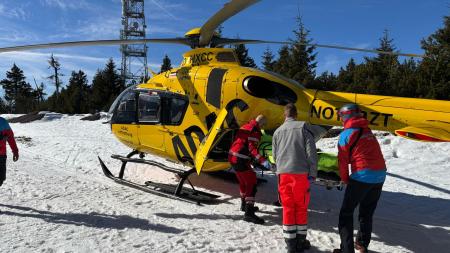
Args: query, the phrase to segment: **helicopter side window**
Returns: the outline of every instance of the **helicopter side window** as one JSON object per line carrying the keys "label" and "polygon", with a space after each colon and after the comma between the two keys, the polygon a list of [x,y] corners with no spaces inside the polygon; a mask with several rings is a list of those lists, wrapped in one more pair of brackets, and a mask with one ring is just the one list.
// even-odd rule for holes
{"label": "helicopter side window", "polygon": [[171,114],[168,117],[169,123],[173,125],[177,125],[181,124],[183,117],[187,107],[188,101],[185,99],[174,97],[173,97],[169,99],[170,101],[170,110],[167,111]]}
{"label": "helicopter side window", "polygon": [[151,94],[143,93],[139,94],[139,122],[154,123],[159,123],[160,119],[161,111],[161,101],[160,96],[155,92],[149,93]]}
{"label": "helicopter side window", "polygon": [[136,122],[136,93],[134,92],[128,92],[123,95],[118,103],[117,109],[114,117],[113,118],[114,123],[120,123],[125,124],[129,123]]}

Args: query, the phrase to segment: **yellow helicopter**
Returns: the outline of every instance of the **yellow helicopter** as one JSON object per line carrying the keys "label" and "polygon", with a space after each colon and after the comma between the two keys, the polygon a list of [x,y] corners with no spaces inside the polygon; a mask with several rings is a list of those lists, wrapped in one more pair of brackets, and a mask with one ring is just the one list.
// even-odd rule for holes
{"label": "yellow helicopter", "polygon": [[[450,101],[443,101],[323,91],[306,88],[295,81],[271,72],[241,66],[233,49],[221,47],[225,45],[252,43],[289,43],[283,42],[220,38],[214,30],[227,19],[253,4],[259,0],[232,0],[207,21],[202,27],[191,30],[182,38],[133,40],[108,40],[67,42],[0,48],[0,52],[73,46],[130,44],[137,43],[173,43],[191,46],[191,50],[183,54],[183,61],[179,67],[153,76],[145,83],[132,86],[121,93],[112,105],[109,112],[112,116],[110,120],[112,132],[118,140],[133,150],[126,156],[113,155],[112,157],[123,162],[118,177],[115,177],[99,157],[104,174],[119,183],[146,191],[185,200],[214,199],[217,195],[195,190],[188,178],[193,173],[220,171],[229,168],[228,153],[235,131],[243,124],[260,114],[266,115],[268,122],[266,130],[274,130],[284,122],[283,107],[288,103],[295,103],[299,111],[298,119],[315,125],[317,140],[332,126],[342,126],[337,111],[343,104],[356,103],[363,109],[372,129],[390,132],[409,139],[434,142],[450,142]],[[180,178],[178,185],[172,186],[149,182],[144,186],[123,179],[126,166],[129,162],[152,165],[177,174]],[[177,169],[158,162],[142,159],[147,152],[189,166],[190,170]],[[417,55],[325,45],[313,44],[318,47],[323,47],[417,57],[422,57]],[[186,189],[182,186],[187,180],[193,189]],[[139,154],[139,158],[132,157]]]}

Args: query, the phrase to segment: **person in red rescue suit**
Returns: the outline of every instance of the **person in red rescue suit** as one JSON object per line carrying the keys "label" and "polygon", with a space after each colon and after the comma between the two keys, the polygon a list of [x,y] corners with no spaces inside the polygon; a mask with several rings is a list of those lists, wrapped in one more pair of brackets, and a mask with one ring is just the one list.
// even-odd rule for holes
{"label": "person in red rescue suit", "polygon": [[13,132],[8,123],[3,117],[0,117],[0,186],[2,185],[6,178],[6,162],[7,156],[6,147],[6,143],[7,141],[13,153],[13,161],[16,162],[19,158],[19,154],[17,146],[15,141]]}
{"label": "person in red rescue suit", "polygon": [[237,132],[234,140],[229,151],[229,155],[228,159],[237,176],[239,182],[241,201],[241,211],[244,211],[244,220],[258,224],[263,224],[265,220],[255,215],[255,211],[258,211],[258,208],[254,206],[255,200],[257,180],[255,171],[251,167],[252,160],[254,160],[270,170],[270,163],[262,156],[258,153],[258,146],[261,136],[261,129],[266,123],[266,118],[262,115],[257,116],[257,117],[241,127]]}
{"label": "person in red rescue suit", "polygon": [[[372,227],[372,218],[382,191],[382,189],[386,176],[386,164],[379,144],[376,138],[368,126],[369,122],[364,117],[359,107],[355,104],[347,104],[339,109],[338,114],[344,125],[344,131],[340,134],[338,144],[338,156],[341,181],[347,185],[339,216],[339,222],[338,226],[341,241],[340,248],[334,250],[334,253],[354,253],[355,249],[362,253],[366,253],[371,239]],[[359,230],[357,234],[355,243],[353,237],[353,218],[354,210],[359,204]],[[351,164],[351,175],[349,176],[348,164]]]}
{"label": "person in red rescue suit", "polygon": [[318,158],[315,141],[311,125],[305,122],[296,120],[297,116],[297,110],[294,104],[287,104],[284,110],[285,122],[275,131],[272,141],[272,154],[276,164],[275,170],[279,178],[279,182],[278,189],[283,209],[283,234],[287,247],[289,253],[301,252],[311,247],[310,242],[306,239],[308,219],[307,211],[310,200],[310,184],[309,180],[313,180],[317,175],[317,162]]}

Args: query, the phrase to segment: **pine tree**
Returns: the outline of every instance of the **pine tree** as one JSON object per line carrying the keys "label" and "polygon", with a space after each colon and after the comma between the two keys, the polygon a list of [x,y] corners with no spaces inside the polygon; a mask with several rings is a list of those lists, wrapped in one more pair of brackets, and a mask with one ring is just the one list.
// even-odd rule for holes
{"label": "pine tree", "polygon": [[64,112],[73,114],[74,113],[85,113],[89,112],[89,103],[90,87],[88,84],[87,76],[83,71],[79,70],[78,72],[73,71],[70,78],[69,83],[64,92],[61,92],[61,95],[64,99]]}
{"label": "pine tree", "polygon": [[289,55],[290,61],[289,66],[288,77],[301,83],[307,86],[309,86],[315,78],[315,69],[317,65],[315,61],[317,53],[314,54],[315,46],[307,46],[306,44],[312,44],[312,39],[308,38],[309,34],[309,30],[306,29],[302,21],[301,17],[297,17],[297,29],[293,31],[296,38],[289,40],[293,43],[289,48]]}
{"label": "pine tree", "polygon": [[272,71],[274,70],[274,66],[275,62],[274,57],[275,57],[273,53],[272,52],[269,47],[267,47],[262,57],[263,59],[262,63],[265,70]]}
{"label": "pine tree", "polygon": [[332,91],[336,90],[336,87],[337,79],[336,75],[327,71],[325,71],[312,82],[314,88],[317,89],[321,90]]}
{"label": "pine tree", "polygon": [[26,113],[32,110],[32,105],[33,101],[32,90],[30,84],[25,81],[25,77],[22,70],[14,64],[10,71],[7,71],[6,75],[6,79],[3,79],[0,83],[4,90],[5,94],[4,96],[7,103],[8,111],[12,113]]}
{"label": "pine tree", "polygon": [[38,87],[36,83],[36,87],[34,91],[35,97],[38,104],[43,102],[45,98],[45,95],[48,95],[43,91],[45,90],[45,86],[43,82],[41,82],[41,83]]}
{"label": "pine tree", "polygon": [[273,71],[287,77],[289,77],[290,65],[290,61],[289,50],[288,46],[285,45],[280,48],[278,53],[279,55],[278,59],[274,62]]}
{"label": "pine tree", "polygon": [[418,69],[417,62],[413,58],[409,58],[411,59],[406,60],[401,64],[399,65],[398,70],[398,81],[394,87],[394,91],[392,95],[406,97],[423,97],[423,95],[417,94],[418,82]]}
{"label": "pine tree", "polygon": [[55,73],[50,76],[47,78],[53,80],[56,90],[56,94],[59,94],[59,90],[62,84],[59,77],[63,75],[60,73],[59,72],[60,68],[60,64],[58,60],[52,54],[49,60],[48,59],[49,66],[50,64],[49,68],[53,69],[54,72]]}
{"label": "pine tree", "polygon": [[102,110],[108,110],[110,106],[115,99],[125,88],[120,74],[118,74],[114,61],[110,59],[103,70],[98,70],[93,79],[92,84],[92,98],[91,96],[92,109],[97,111]]}
{"label": "pine tree", "polygon": [[0,114],[8,113],[8,108],[3,99],[0,98]]}
{"label": "pine tree", "polygon": [[158,73],[162,73],[167,71],[171,69],[172,69],[171,62],[171,61],[167,54],[166,54],[164,58],[163,57],[163,62],[161,66],[160,72]]}
{"label": "pine tree", "polygon": [[[399,61],[398,63],[398,56],[394,55],[382,54],[378,54],[378,56],[374,58],[370,58],[366,57],[366,63],[368,72],[369,80],[367,80],[367,93],[385,95],[391,95],[397,82]],[[393,41],[389,36],[388,30],[384,30],[383,36],[380,40],[380,45],[377,50],[388,52],[394,52],[395,48]]]}
{"label": "pine tree", "polygon": [[425,52],[425,56],[426,56],[420,64],[419,69],[419,88],[418,93],[423,94],[430,98],[450,100],[450,24],[450,16],[446,16],[444,19],[444,27],[438,30],[427,38],[421,41],[421,45]]}
{"label": "pine tree", "polygon": [[246,44],[238,44],[233,46],[236,54],[238,58],[241,65],[245,67],[247,67],[256,68],[257,66],[254,61],[253,58],[248,55],[248,50],[245,45]]}
{"label": "pine tree", "polygon": [[354,83],[354,78],[356,66],[355,62],[353,58],[351,58],[347,64],[344,70],[341,66],[338,76],[337,80],[338,84],[337,85],[337,90],[342,91],[351,91]]}

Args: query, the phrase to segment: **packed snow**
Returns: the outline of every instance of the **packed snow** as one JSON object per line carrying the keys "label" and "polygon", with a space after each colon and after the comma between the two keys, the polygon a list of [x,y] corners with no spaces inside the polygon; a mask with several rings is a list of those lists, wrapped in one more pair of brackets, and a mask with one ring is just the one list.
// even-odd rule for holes
{"label": "packed snow", "polygon": [[[286,252],[281,229],[281,208],[270,205],[276,198],[276,175],[265,173],[264,177],[268,182],[259,185],[257,196],[260,216],[266,220],[266,225],[257,225],[245,222],[241,219],[243,214],[239,209],[238,185],[232,181],[206,175],[193,176],[192,180],[199,188],[221,195],[219,204],[201,206],[157,196],[117,184],[103,175],[97,157],[101,157],[116,176],[121,163],[110,158],[111,154],[126,154],[131,151],[115,139],[110,130],[110,126],[99,121],[80,121],[81,116],[52,115],[46,119],[24,124],[11,124],[20,150],[20,160],[14,164],[9,154],[7,166],[7,179],[0,189],[0,252]],[[374,219],[373,240],[369,248],[371,252],[450,252],[450,143],[424,143],[407,140],[395,136],[377,133],[387,164],[389,172]],[[309,211],[309,225],[308,236],[313,247],[307,252],[329,252],[340,245],[337,230],[338,214],[344,191],[328,190],[314,184]],[[157,178],[161,181],[175,183],[177,178],[154,167],[130,164],[126,178],[141,182]],[[321,139],[317,146],[326,152],[336,152],[337,138]],[[146,158],[176,166],[161,158],[148,155]]]}

